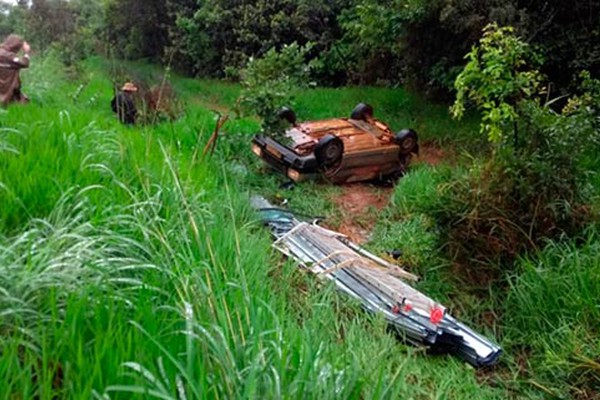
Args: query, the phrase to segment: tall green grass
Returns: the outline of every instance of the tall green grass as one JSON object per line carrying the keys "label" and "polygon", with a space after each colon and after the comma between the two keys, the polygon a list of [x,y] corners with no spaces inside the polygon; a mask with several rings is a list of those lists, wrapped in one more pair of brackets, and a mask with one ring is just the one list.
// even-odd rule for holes
{"label": "tall green grass", "polygon": [[[226,125],[213,158],[202,160],[202,150],[215,124],[215,109],[231,113],[240,88],[235,84],[170,77],[187,109],[180,119],[151,126],[121,127],[109,108],[114,76],[109,63],[99,59],[88,60],[77,76],[67,75],[55,58],[36,59],[22,79],[33,103],[0,111],[0,398],[202,399],[207,398],[440,398],[594,398],[600,391],[599,344],[600,252],[597,229],[591,228],[584,238],[550,243],[541,253],[521,258],[510,274],[480,287],[465,285],[446,251],[434,213],[445,206],[437,194],[448,181],[461,178],[461,167],[414,165],[396,186],[390,204],[379,215],[370,248],[379,253],[395,248],[403,249],[406,267],[423,277],[421,288],[450,307],[451,311],[476,329],[499,339],[506,353],[496,370],[479,373],[453,357],[431,357],[420,350],[400,344],[387,332],[382,319],[364,314],[355,303],[300,272],[270,249],[270,240],[248,205],[249,192],[259,192],[289,203],[292,208],[335,221],[339,216],[333,202],[340,189],[313,182],[288,190],[278,187],[285,179],[266,170],[249,152],[248,139],[260,126],[252,117],[234,118]],[[443,106],[431,106],[400,89],[348,88],[310,90],[300,95],[296,111],[301,119],[346,116],[358,101],[373,103],[376,115],[394,127],[412,126],[424,139],[473,151],[477,144],[476,128],[450,121]],[[125,64],[120,73],[158,82],[164,71],[150,65]],[[471,265],[468,273],[477,277],[478,265]]]}
{"label": "tall green grass", "polygon": [[[108,108],[113,82],[105,61],[90,59],[76,79],[65,76],[60,65],[50,57],[35,64],[23,80],[33,101],[28,107],[12,106],[0,114],[0,398],[219,398],[561,398],[594,396],[599,391],[598,240],[594,229],[584,240],[550,244],[541,254],[522,259],[511,274],[480,287],[466,286],[446,252],[434,212],[444,207],[437,193],[448,181],[461,177],[460,167],[415,165],[396,187],[389,206],[380,214],[370,247],[378,253],[400,247],[406,267],[423,277],[420,288],[449,306],[454,314],[501,342],[507,353],[497,370],[483,376],[452,357],[430,357],[419,350],[399,344],[386,330],[382,320],[362,313],[356,304],[299,272],[270,249],[270,241],[248,206],[249,191],[258,192],[288,203],[294,209],[335,220],[339,216],[332,200],[341,190],[312,181],[287,191],[279,186],[285,179],[268,171],[249,152],[248,139],[260,126],[254,118],[234,118],[226,125],[213,158],[202,160],[201,153],[216,120],[211,108],[230,113],[240,88],[230,83],[171,78],[187,109],[180,119],[151,126],[122,127]],[[413,126],[424,139],[472,151],[477,145],[476,128],[449,121],[444,107],[431,106],[399,89],[349,88],[308,90],[299,97],[297,111],[301,119],[346,116],[358,101],[373,103],[376,115],[394,127]],[[149,81],[161,79],[163,71],[147,65],[125,64]],[[471,265],[470,274],[477,277],[478,265]]]}
{"label": "tall green grass", "polygon": [[[493,281],[478,264],[464,265],[454,264],[441,235],[442,228],[434,215],[445,207],[438,194],[447,184],[461,178],[463,172],[461,168],[452,168],[442,165],[436,167],[417,165],[397,185],[388,208],[384,210],[375,230],[374,247],[379,250],[399,248],[404,251],[403,259],[418,274],[424,276],[423,288],[435,297],[446,301],[452,312],[498,339],[505,350],[505,354],[496,373],[487,378],[504,387],[510,397],[527,398],[595,398],[600,390],[599,345],[600,251],[597,228],[592,223],[584,236],[550,242],[539,253],[522,256],[508,272],[500,266],[485,266],[506,272]],[[481,284],[477,284],[479,274]]]}
{"label": "tall green grass", "polygon": [[[238,119],[228,126],[212,159],[201,160],[200,153],[214,126],[214,113],[198,105],[207,102],[195,88],[212,87],[216,102],[229,103],[229,95],[218,97],[220,84],[175,79],[187,108],[181,119],[152,126],[122,127],[108,108],[113,82],[99,60],[91,60],[76,79],[63,76],[61,67],[50,59],[37,61],[23,80],[34,101],[26,107],[12,106],[0,115],[0,303],[0,398],[124,398],[201,399],[208,398],[504,398],[503,390],[479,384],[472,368],[451,357],[430,358],[418,350],[401,345],[387,331],[382,320],[368,315],[329,287],[302,275],[271,250],[269,237],[248,205],[249,190],[280,191],[277,178],[259,174],[247,147],[248,134],[259,126],[253,119]],[[318,184],[311,189],[318,195]]]}
{"label": "tall green grass", "polygon": [[594,398],[600,388],[600,340],[600,244],[597,231],[591,229],[583,244],[570,242],[549,244],[538,257],[523,260],[519,265],[523,272],[510,278],[510,288],[504,308],[505,330],[505,341],[513,353],[513,362],[523,362],[527,365],[526,378],[530,383],[539,385],[546,393],[559,397],[569,397]]}

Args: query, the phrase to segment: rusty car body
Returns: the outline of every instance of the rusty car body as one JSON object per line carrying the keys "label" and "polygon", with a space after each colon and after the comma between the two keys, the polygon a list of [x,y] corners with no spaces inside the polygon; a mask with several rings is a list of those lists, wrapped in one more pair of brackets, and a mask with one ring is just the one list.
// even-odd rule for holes
{"label": "rusty car body", "polygon": [[280,116],[291,124],[291,128],[286,130],[284,136],[289,145],[284,144],[274,138],[260,134],[253,138],[252,151],[272,166],[286,175],[294,181],[300,181],[319,175],[323,176],[333,184],[380,179],[396,176],[403,173],[410,161],[412,154],[418,153],[418,138],[415,131],[406,128],[395,134],[388,125],[373,117],[373,108],[369,105],[360,102],[352,112],[350,118],[336,118],[324,120],[297,123],[295,114],[288,108],[281,109]]}

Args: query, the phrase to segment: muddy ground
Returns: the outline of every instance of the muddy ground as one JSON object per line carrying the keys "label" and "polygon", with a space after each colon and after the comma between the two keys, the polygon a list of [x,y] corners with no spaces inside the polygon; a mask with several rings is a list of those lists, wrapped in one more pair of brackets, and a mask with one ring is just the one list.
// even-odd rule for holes
{"label": "muddy ground", "polygon": [[[373,183],[352,183],[341,186],[342,194],[332,199],[340,211],[341,215],[341,224],[334,229],[347,236],[354,242],[360,244],[368,241],[380,211],[387,206],[394,190],[393,186],[386,186]],[[413,165],[420,164],[437,165],[449,159],[449,154],[432,141],[421,144],[420,153],[411,160]]]}

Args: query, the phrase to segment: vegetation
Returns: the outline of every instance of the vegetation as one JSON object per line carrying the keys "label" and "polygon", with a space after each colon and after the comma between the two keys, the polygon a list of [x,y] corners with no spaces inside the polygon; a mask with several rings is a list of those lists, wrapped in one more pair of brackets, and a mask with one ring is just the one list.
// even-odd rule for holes
{"label": "vegetation", "polygon": [[377,0],[295,1],[287,0],[244,2],[189,0],[94,0],[82,1],[52,0],[19,1],[17,6],[2,6],[7,10],[0,14],[0,33],[6,34],[15,29],[29,37],[37,49],[44,49],[51,43],[59,43],[64,57],[68,60],[84,56],[94,49],[132,59],[144,58],[172,63],[178,69],[192,75],[238,79],[249,58],[260,58],[273,48],[277,50],[293,43],[303,46],[312,43],[309,61],[315,61],[311,79],[322,85],[366,84],[393,85],[400,83],[447,100],[452,93],[454,80],[465,64],[464,56],[478,40],[484,27],[490,23],[514,27],[518,35],[546,56],[541,71],[550,79],[548,89],[553,97],[573,92],[576,88],[575,76],[582,70],[599,71],[600,53],[597,27],[600,20],[600,1],[568,3],[559,0],[531,2],[487,0],[483,1],[463,0],[449,2],[442,0]]}
{"label": "vegetation", "polygon": [[594,398],[598,392],[598,325],[600,321],[597,311],[598,272],[597,225],[574,238],[550,241],[537,252],[533,251],[510,264],[470,259],[457,260],[452,257],[456,248],[450,247],[446,236],[440,234],[440,221],[436,219],[437,210],[447,207],[446,198],[438,195],[448,183],[464,179],[464,171],[443,166],[414,168],[397,185],[390,203],[379,220],[372,243],[375,249],[382,251],[392,248],[402,249],[406,260],[424,280],[421,284],[427,292],[452,305],[453,313],[477,326],[486,326],[499,339],[505,353],[500,367],[485,376],[484,382],[503,388],[504,398]]}
{"label": "vegetation", "polygon": [[468,99],[482,112],[481,133],[486,134],[494,149],[493,158],[483,162],[477,161],[467,176],[449,185],[443,196],[447,207],[439,212],[445,226],[449,227],[450,243],[458,246],[457,253],[462,256],[464,252],[479,259],[488,257],[510,259],[552,237],[556,238],[565,233],[572,235],[582,229],[588,219],[586,206],[589,202],[588,177],[599,165],[589,161],[598,150],[599,133],[594,127],[594,113],[590,108],[572,105],[570,113],[558,114],[546,104],[541,104],[541,75],[532,62],[538,61],[524,42],[514,35],[512,29],[490,25],[485,30],[479,45],[474,47],[467,57],[470,62],[456,79],[457,98],[452,109],[454,116],[461,117]]}
{"label": "vegetation", "polygon": [[[463,116],[467,101],[472,102],[482,113],[481,133],[487,134],[489,142],[498,145],[510,145],[511,140],[517,143],[512,143],[516,148],[519,144],[518,132],[515,125],[519,116],[517,109],[522,101],[532,99],[540,93],[541,75],[534,63],[536,59],[535,55],[524,42],[514,35],[511,27],[500,28],[494,24],[485,27],[480,43],[471,50],[466,57],[469,61],[462,72],[458,75],[455,85],[457,91],[456,100],[451,110],[454,117],[459,118]],[[508,135],[512,131],[513,135]]]}
{"label": "vegetation", "polygon": [[[31,68],[21,73],[31,104],[0,109],[0,398],[194,399],[209,398],[596,398],[600,392],[599,337],[600,258],[598,214],[600,207],[599,151],[600,83],[597,79],[599,2],[570,4],[561,2],[373,0],[237,2],[190,0],[144,1],[99,1],[34,0],[1,5],[0,32],[22,32],[35,45]],[[402,249],[401,263],[422,277],[419,288],[449,306],[453,314],[498,341],[506,352],[497,368],[479,372],[452,357],[431,355],[395,340],[380,317],[364,314],[356,304],[300,272],[274,252],[248,201],[256,192],[310,215],[324,216],[328,225],[337,229],[344,221],[336,201],[347,190],[316,181],[286,190],[284,177],[268,172],[247,148],[251,134],[274,128],[278,107],[292,104],[300,120],[345,116],[359,101],[372,103],[377,117],[398,128],[410,127],[419,132],[422,154],[392,190],[388,206],[354,217],[373,231],[367,246],[379,254],[391,249]],[[116,85],[132,79],[146,91],[156,84],[177,96],[176,112],[133,126],[121,126],[108,106]],[[230,114],[212,158],[201,156],[215,126],[217,114]],[[441,92],[438,100],[456,93],[452,120],[446,104],[431,105],[422,95]],[[437,162],[426,162],[433,152],[441,154]],[[380,86],[329,87],[352,83]],[[184,78],[174,69],[200,78]]]}
{"label": "vegetation", "polygon": [[[196,104],[208,101],[232,108],[236,95],[229,97],[227,85],[176,79],[174,87],[206,93],[211,85],[216,97],[201,98],[188,94],[185,115],[177,121],[136,128],[120,127],[107,105],[112,93],[106,63],[96,60],[86,63],[82,79],[87,82],[74,103],[67,98],[78,90],[78,82],[63,80],[60,63],[40,60],[24,78],[28,91],[46,84],[27,107],[11,106],[4,112],[2,122],[4,156],[0,164],[2,188],[1,293],[2,303],[0,393],[9,397],[92,397],[129,398],[133,395],[172,398],[257,397],[284,395],[293,398],[386,397],[432,395],[501,397],[498,390],[479,386],[474,375],[456,380],[467,368],[453,357],[431,360],[412,348],[399,345],[378,319],[369,317],[329,288],[317,288],[317,283],[299,274],[293,265],[281,265],[269,251],[270,241],[249,210],[247,187],[260,186],[267,191],[278,191],[274,176],[256,176],[256,164],[238,135],[258,130],[258,123],[249,119],[231,121],[212,161],[200,162],[197,149],[205,144],[214,123],[212,113]],[[349,91],[339,107],[349,109],[361,92]],[[49,71],[58,78],[49,83],[44,77]],[[321,105],[329,101],[323,91]],[[440,379],[452,387],[439,386]]]}
{"label": "vegetation", "polygon": [[250,59],[247,66],[242,72],[244,90],[241,94],[239,100],[243,109],[260,117],[263,122],[262,127],[263,131],[273,134],[278,134],[284,127],[278,113],[282,107],[293,107],[295,96],[299,90],[308,87],[308,78],[310,67],[305,60],[305,56],[310,50],[310,46],[300,47],[295,43],[285,46],[278,52],[274,49],[269,50],[261,59]]}

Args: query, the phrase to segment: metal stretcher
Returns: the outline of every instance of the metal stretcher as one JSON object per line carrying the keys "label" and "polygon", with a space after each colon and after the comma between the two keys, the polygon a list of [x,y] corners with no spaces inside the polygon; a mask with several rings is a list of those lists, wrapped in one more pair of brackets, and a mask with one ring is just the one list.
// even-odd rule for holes
{"label": "metal stretcher", "polygon": [[455,354],[476,367],[492,365],[497,361],[501,353],[501,348],[451,316],[445,307],[417,290],[408,283],[418,280],[416,276],[372,254],[348,240],[346,236],[326,229],[316,224],[299,220],[294,214],[283,209],[275,208],[263,198],[254,198],[253,203],[260,213],[263,221],[270,229],[274,237],[274,247],[287,256],[297,261],[302,268],[320,277],[333,281],[338,289],[361,302],[363,308],[370,312],[382,314],[394,330],[406,341],[413,344],[425,346],[435,351],[448,352]]}

